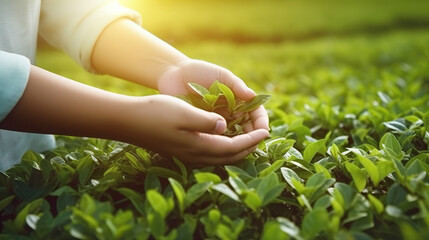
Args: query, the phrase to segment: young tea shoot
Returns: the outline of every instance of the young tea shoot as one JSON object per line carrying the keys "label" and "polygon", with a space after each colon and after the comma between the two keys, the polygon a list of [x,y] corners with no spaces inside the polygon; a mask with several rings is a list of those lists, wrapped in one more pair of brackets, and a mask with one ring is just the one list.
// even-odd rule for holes
{"label": "young tea shoot", "polygon": [[234,94],[230,88],[224,84],[220,83],[219,81],[215,81],[208,89],[196,83],[188,83],[188,86],[197,94],[191,94],[184,96],[178,96],[182,99],[197,107],[207,111],[216,112],[222,115],[227,121],[227,129],[223,134],[227,136],[234,136],[243,133],[246,126],[251,123],[250,112],[256,109],[267,101],[271,96],[267,94],[258,94],[251,101],[246,101],[236,98]]}

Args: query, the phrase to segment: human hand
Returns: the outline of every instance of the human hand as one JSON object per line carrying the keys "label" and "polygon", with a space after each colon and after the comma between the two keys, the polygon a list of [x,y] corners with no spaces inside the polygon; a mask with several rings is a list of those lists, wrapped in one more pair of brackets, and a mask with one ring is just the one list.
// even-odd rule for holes
{"label": "human hand", "polygon": [[210,164],[228,164],[239,160],[245,157],[257,148],[258,143],[269,135],[268,131],[264,129],[256,129],[247,133],[233,137],[228,137],[220,135],[226,128],[226,123],[223,117],[215,113],[209,112],[196,108],[189,104],[177,98],[166,95],[156,95],[137,98],[136,104],[127,105],[129,111],[134,116],[130,117],[128,116],[123,120],[127,121],[121,125],[125,128],[117,132],[123,132],[122,140],[147,148],[165,155],[174,156],[182,161],[187,162]]}
{"label": "human hand", "polygon": [[[158,81],[158,89],[161,93],[168,94],[173,96],[191,94],[195,93],[188,87],[188,83],[196,83],[204,87],[209,88],[216,80],[228,86],[234,93],[237,98],[247,101],[251,100],[256,95],[254,91],[247,87],[243,81],[228,70],[219,66],[203,61],[190,59],[186,59],[178,64],[177,66],[167,69]],[[248,124],[245,129],[245,132],[249,132],[258,129],[263,129],[268,130],[268,116],[263,106],[261,106],[250,113],[251,121],[252,124]]]}

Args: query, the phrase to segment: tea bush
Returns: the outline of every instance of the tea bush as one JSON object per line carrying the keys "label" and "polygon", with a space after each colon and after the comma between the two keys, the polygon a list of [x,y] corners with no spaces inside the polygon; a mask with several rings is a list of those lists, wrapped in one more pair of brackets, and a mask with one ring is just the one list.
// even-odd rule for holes
{"label": "tea bush", "polygon": [[[265,239],[426,239],[429,234],[429,101],[429,33],[426,29],[389,31],[379,34],[362,32],[348,36],[316,38],[301,42],[292,42],[235,44],[230,42],[213,42],[182,44],[177,47],[191,57],[204,59],[228,67],[258,92],[272,95],[266,107],[270,117],[270,137],[261,143],[256,151],[238,163],[226,166],[199,166],[185,165],[175,158],[171,159],[132,145],[108,140],[57,136],[58,148],[41,154],[28,151],[20,163],[5,172],[0,172],[0,239]],[[61,55],[50,50],[39,51],[38,65],[64,75],[112,91],[135,95],[153,92],[103,76],[86,75]]]}
{"label": "tea bush", "polygon": [[[12,239],[223,239],[424,239],[429,233],[429,189],[427,173],[429,169],[429,123],[428,66],[429,46],[425,40],[429,34],[425,32],[396,33],[381,37],[334,39],[327,45],[311,42],[299,44],[294,48],[286,44],[263,52],[275,58],[283,57],[280,62],[298,67],[268,71],[272,67],[257,64],[245,78],[261,80],[251,82],[260,90],[269,91],[272,97],[267,106],[270,118],[271,137],[260,144],[256,151],[235,165],[202,167],[185,165],[176,159],[167,159],[162,156],[128,144],[105,140],[57,136],[58,148],[43,154],[28,152],[19,164],[0,175],[0,193],[1,239]],[[253,45],[236,48],[236,56],[257,54]],[[241,74],[246,71],[242,65],[231,66]],[[219,45],[220,49],[228,49],[230,45]],[[204,54],[205,48],[200,47],[200,54]]]}

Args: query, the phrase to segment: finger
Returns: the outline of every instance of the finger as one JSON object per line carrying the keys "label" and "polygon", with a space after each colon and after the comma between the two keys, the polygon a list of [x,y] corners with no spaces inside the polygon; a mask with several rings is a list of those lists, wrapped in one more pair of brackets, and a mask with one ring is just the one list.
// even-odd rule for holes
{"label": "finger", "polygon": [[251,120],[253,124],[254,129],[264,129],[268,131],[269,129],[269,118],[267,113],[264,107],[262,106],[260,106],[260,107],[251,112],[250,113]]}
{"label": "finger", "polygon": [[195,149],[199,150],[201,154],[199,155],[204,155],[216,157],[230,157],[235,155],[257,144],[264,139],[269,136],[268,130],[263,129],[259,129],[245,134],[238,135],[232,138],[224,136],[218,135],[206,134],[200,133],[194,141],[195,145]]}
{"label": "finger", "polygon": [[219,70],[219,81],[224,84],[228,86],[238,98],[243,100],[248,101],[252,99],[256,96],[256,93],[245,84],[244,81],[235,75],[230,71],[226,69],[219,67],[218,72]]}
{"label": "finger", "polygon": [[220,115],[212,112],[208,112],[191,106],[190,110],[183,113],[182,121],[179,125],[179,130],[185,130],[193,132],[207,133],[212,134],[222,134],[226,129],[227,124],[225,119]]}

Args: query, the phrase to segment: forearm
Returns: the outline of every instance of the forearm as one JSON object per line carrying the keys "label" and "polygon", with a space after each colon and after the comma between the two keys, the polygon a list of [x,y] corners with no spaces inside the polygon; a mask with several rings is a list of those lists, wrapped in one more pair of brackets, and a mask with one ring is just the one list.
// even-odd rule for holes
{"label": "forearm", "polygon": [[32,66],[29,81],[22,97],[14,108],[0,124],[0,128],[12,130],[41,133],[48,133],[81,136],[86,136],[118,139],[114,130],[122,122],[118,116],[127,104],[131,103],[133,98],[100,90],[65,78],[36,67]]}
{"label": "forearm", "polygon": [[184,161],[214,164],[234,162],[246,156],[257,147],[258,142],[267,137],[269,133],[263,129],[257,129],[251,132],[231,138],[219,135],[225,130],[226,126],[225,120],[218,114],[206,112],[172,96],[162,95],[139,97],[132,97],[108,92],[85,85],[59,76],[36,67],[32,66],[29,79],[23,95],[9,114],[0,123],[0,128],[5,129],[38,133],[46,133],[104,138],[131,143],[163,154],[175,156]]}
{"label": "forearm", "polygon": [[144,85],[152,88],[157,89],[157,82],[161,75],[181,61],[188,59],[185,55],[128,19],[119,19],[108,26],[102,33],[97,41],[92,54],[91,61],[94,68],[101,73],[108,74]]}

